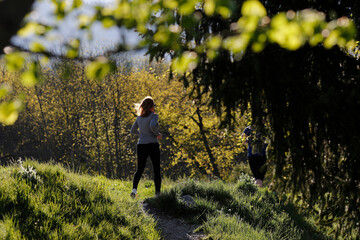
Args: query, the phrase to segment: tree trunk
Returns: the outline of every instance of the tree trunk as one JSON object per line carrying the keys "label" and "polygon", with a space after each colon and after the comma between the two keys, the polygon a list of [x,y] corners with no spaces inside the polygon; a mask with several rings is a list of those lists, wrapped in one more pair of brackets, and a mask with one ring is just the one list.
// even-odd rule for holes
{"label": "tree trunk", "polygon": [[40,110],[42,121],[43,126],[42,128],[43,134],[42,138],[46,141],[45,147],[46,149],[45,158],[47,159],[51,159],[53,156],[53,149],[49,146],[48,145],[48,139],[49,135],[47,131],[48,128],[47,123],[43,109],[43,105],[41,99],[41,87],[39,90],[39,87],[35,86],[35,94],[37,98]]}
{"label": "tree trunk", "polygon": [[[113,108],[114,114],[113,125],[114,129],[114,133],[115,151],[115,159],[117,166],[116,174],[117,178],[120,178],[121,176],[121,170],[122,168],[120,162],[120,146],[119,127],[119,118],[120,112],[119,108],[118,99],[120,97],[120,93],[117,80],[116,81],[116,91],[113,92],[113,100],[114,110]],[[117,91],[117,95],[116,93]]]}
{"label": "tree trunk", "polygon": [[198,107],[197,106],[196,113],[198,117],[198,121],[196,120],[194,119],[196,118],[191,117],[192,120],[198,125],[202,139],[203,142],[207,153],[209,157],[210,162],[214,170],[213,169],[213,174],[218,177],[220,178],[220,174],[216,163],[215,160],[215,158],[212,152],[207,139],[204,128],[202,120],[200,108]]}

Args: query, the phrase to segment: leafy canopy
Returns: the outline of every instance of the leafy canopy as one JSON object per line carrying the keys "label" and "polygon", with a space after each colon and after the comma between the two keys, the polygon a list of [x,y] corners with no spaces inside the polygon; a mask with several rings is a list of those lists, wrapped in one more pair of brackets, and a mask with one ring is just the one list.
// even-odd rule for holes
{"label": "leafy canopy", "polygon": [[[350,18],[343,17],[327,22],[324,13],[311,9],[296,11],[280,12],[271,18],[267,16],[267,11],[260,1],[251,0],[241,3],[229,0],[209,0],[205,1],[193,0],[163,0],[155,1],[139,0],[129,1],[117,0],[116,4],[106,7],[95,7],[95,12],[89,15],[83,14],[78,15],[78,28],[89,31],[93,24],[100,21],[104,27],[121,26],[135,30],[144,36],[144,41],[134,48],[148,47],[151,59],[163,59],[167,53],[172,57],[172,71],[181,74],[193,70],[200,64],[201,58],[212,62],[221,52],[226,51],[234,61],[239,61],[247,51],[260,52],[269,44],[277,44],[281,47],[290,50],[296,50],[307,44],[314,46],[321,44],[328,49],[337,46],[352,50],[356,49],[355,34],[355,27]],[[29,57],[7,46],[5,60],[9,69],[24,71],[21,80],[25,85],[32,86],[39,81],[38,73],[39,69],[36,63],[28,67],[25,60]],[[50,31],[56,29],[57,25],[47,25],[37,22],[29,21],[18,31],[18,35],[24,37],[35,35],[40,37],[29,45],[29,51],[49,56],[53,54],[51,49],[47,49],[43,43]],[[103,58],[99,58],[88,66],[87,72],[89,78],[100,79],[115,70],[114,63]],[[59,22],[63,21],[71,12],[82,7],[82,0],[67,1],[51,1],[54,5],[54,14]],[[0,122],[7,124],[13,124],[22,107],[8,107],[11,100],[3,100],[1,109]],[[75,38],[66,43],[67,50],[64,57],[75,58],[80,56],[80,40]],[[128,42],[120,43],[115,52],[128,49]],[[237,8],[239,3],[242,8]],[[215,23],[220,25],[215,27]]]}

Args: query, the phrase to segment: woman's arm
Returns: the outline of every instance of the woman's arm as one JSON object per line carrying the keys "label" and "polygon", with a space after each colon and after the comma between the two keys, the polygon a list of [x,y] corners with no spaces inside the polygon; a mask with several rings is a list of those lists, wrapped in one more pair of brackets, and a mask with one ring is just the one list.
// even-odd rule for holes
{"label": "woman's arm", "polygon": [[137,118],[131,128],[130,133],[133,134],[138,135],[139,133],[138,129],[138,125]]}
{"label": "woman's arm", "polygon": [[150,127],[151,131],[158,137],[163,135],[159,132],[158,127],[159,129],[158,120],[158,116],[157,114],[153,114],[152,119],[150,121]]}

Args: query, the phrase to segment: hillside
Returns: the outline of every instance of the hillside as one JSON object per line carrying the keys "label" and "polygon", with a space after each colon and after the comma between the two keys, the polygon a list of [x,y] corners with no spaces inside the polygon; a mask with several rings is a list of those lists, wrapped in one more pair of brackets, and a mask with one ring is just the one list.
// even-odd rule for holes
{"label": "hillside", "polygon": [[145,239],[160,239],[159,233],[155,228],[155,223],[153,219],[141,211],[140,202],[131,200],[128,195],[129,182],[107,180],[103,177],[93,177],[69,173],[63,168],[57,165],[42,164],[27,162],[0,169],[0,210],[1,214],[0,221],[0,239]]}
{"label": "hillside", "polygon": [[[71,173],[58,165],[42,164],[32,161],[16,162],[10,166],[0,168],[0,239],[161,239],[161,232],[166,233],[166,223],[156,225],[155,218],[160,223],[161,217],[165,216],[169,219],[180,219],[184,222],[198,226],[195,231],[199,232],[203,239],[327,239],[315,231],[313,226],[308,223],[289,206],[285,207],[275,194],[263,189],[259,190],[247,175],[242,175],[241,179],[235,184],[226,183],[219,181],[199,181],[184,179],[180,180],[176,183],[165,180],[163,193],[159,198],[153,198],[153,186],[152,181],[145,180],[140,183],[139,196],[134,200],[129,197],[131,182]],[[148,213],[143,212],[143,204],[153,210]]]}

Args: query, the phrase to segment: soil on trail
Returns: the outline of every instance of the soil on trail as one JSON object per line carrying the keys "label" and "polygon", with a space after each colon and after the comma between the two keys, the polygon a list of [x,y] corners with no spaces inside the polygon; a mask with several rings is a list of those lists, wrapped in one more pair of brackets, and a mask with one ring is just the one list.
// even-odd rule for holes
{"label": "soil on trail", "polygon": [[144,211],[153,216],[156,221],[162,236],[164,240],[200,240],[206,237],[203,233],[194,233],[194,230],[199,227],[199,225],[193,224],[188,224],[185,220],[177,218],[170,217],[163,212],[147,203],[143,203],[143,207]]}

